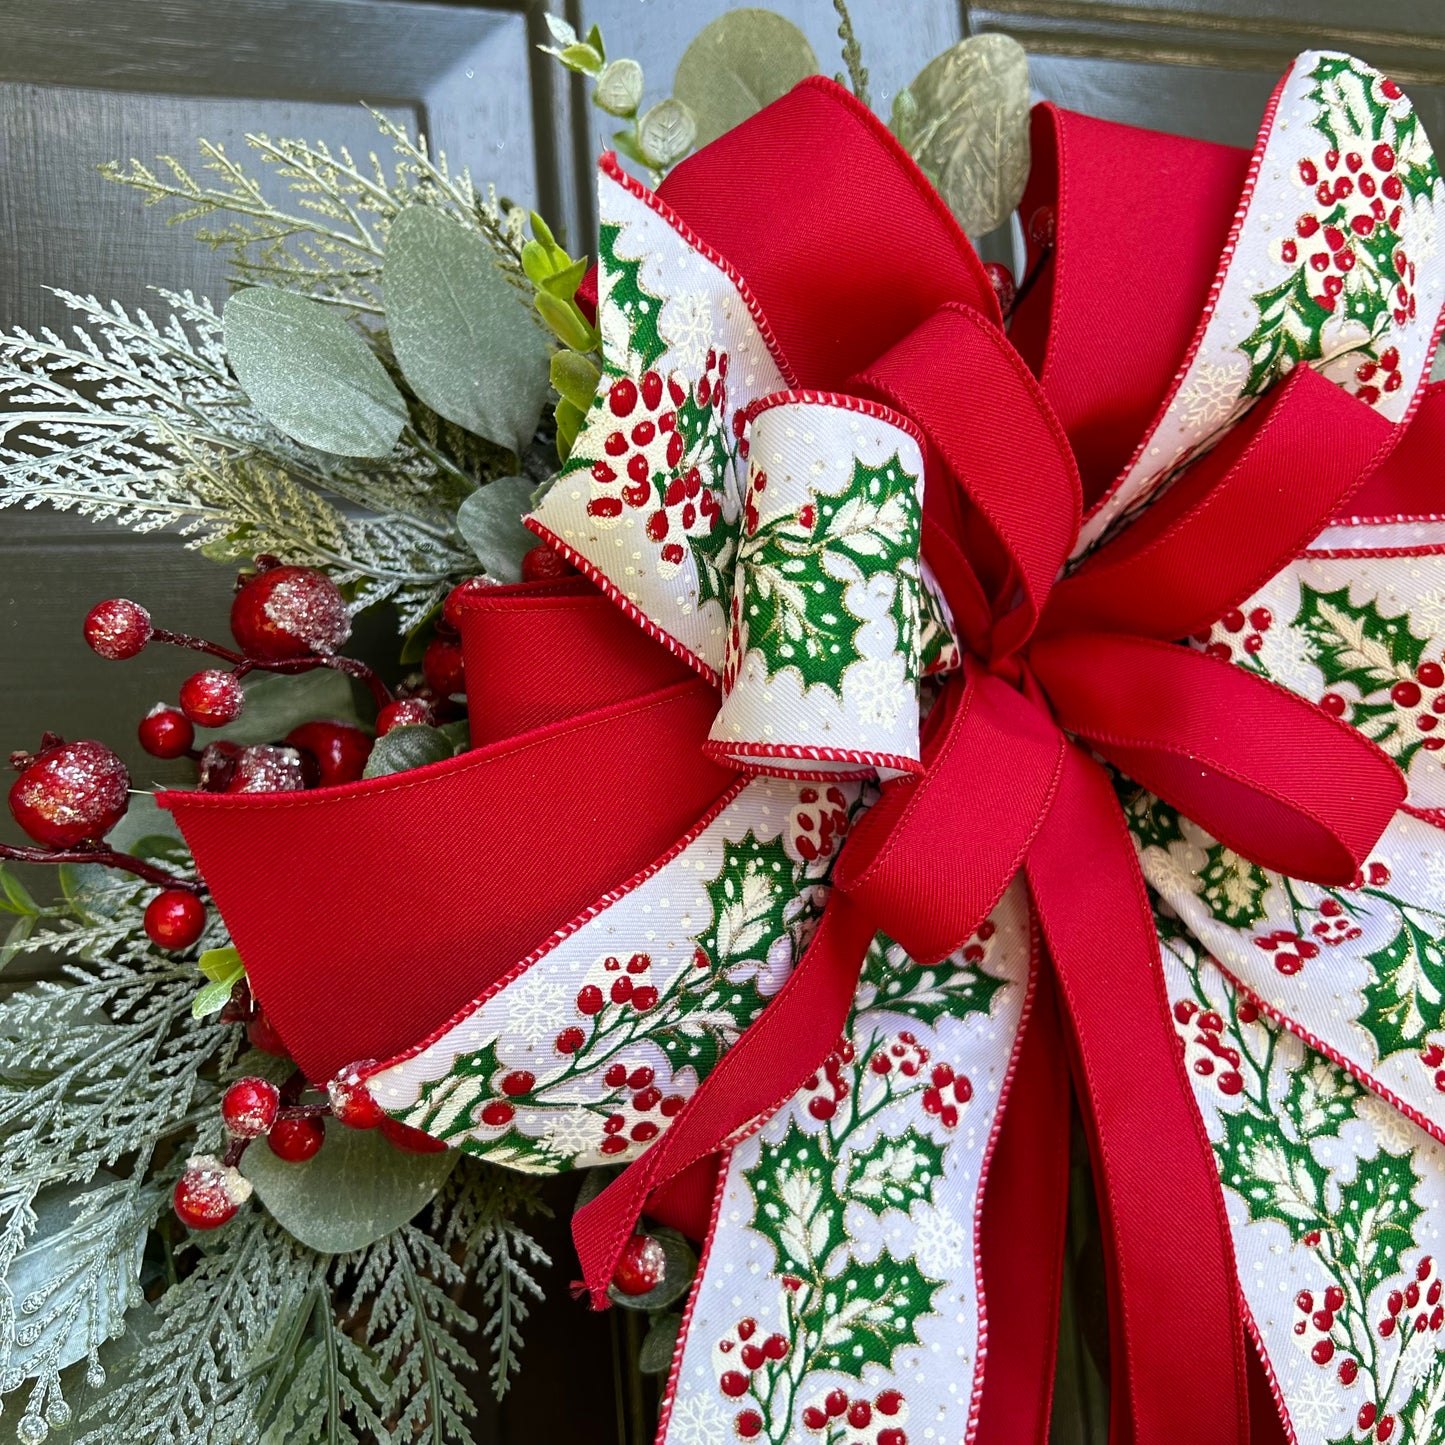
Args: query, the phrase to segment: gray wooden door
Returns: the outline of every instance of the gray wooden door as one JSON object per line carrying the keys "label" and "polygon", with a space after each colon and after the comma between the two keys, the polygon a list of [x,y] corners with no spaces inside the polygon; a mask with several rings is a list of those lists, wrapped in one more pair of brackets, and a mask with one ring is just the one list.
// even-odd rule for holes
{"label": "gray wooden door", "polygon": [[[557,220],[583,248],[593,217],[591,162],[606,136],[581,89],[535,50],[544,37],[543,4],[337,0],[0,0],[0,326],[62,326],[66,313],[47,285],[143,307],[154,284],[223,298],[221,262],[94,170],[101,161],[170,153],[192,164],[199,135],[239,152],[246,130],[319,138],[367,151],[375,134],[362,99],[421,129],[457,163]],[[1296,51],[1316,43],[1349,49],[1390,71],[1410,89],[1432,134],[1445,145],[1445,9],[1434,0],[1133,0],[1127,5],[1094,0],[853,0],[854,19],[880,111],[932,55],[968,31],[1005,30],[1027,46],[1039,96],[1110,118],[1247,146],[1276,78]],[[168,775],[134,745],[134,721],[189,671],[183,658],[158,650],[120,668],[92,656],[79,637],[83,612],[101,596],[134,595],[170,624],[223,634],[229,575],[164,536],[139,537],[68,515],[0,511],[0,754],[33,745],[43,727],[111,742],[145,781]],[[612,1347],[627,1321],[594,1319],[569,1300],[565,1221],[573,1188],[559,1182],[549,1302],[534,1320],[521,1381],[506,1406],[482,1424],[481,1439],[520,1442],[616,1440],[630,1407],[613,1389]],[[642,61],[651,93],[665,93],[682,47],[727,0],[553,0],[580,29],[599,21],[612,49]],[[837,68],[836,18],[829,0],[774,0],[809,36],[826,69]],[[15,838],[8,815],[0,819],[0,837]]]}

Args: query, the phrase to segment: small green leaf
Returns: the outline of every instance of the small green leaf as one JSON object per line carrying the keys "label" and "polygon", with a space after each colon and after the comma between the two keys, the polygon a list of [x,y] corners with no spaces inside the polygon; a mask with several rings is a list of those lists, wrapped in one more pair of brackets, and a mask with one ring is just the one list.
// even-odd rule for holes
{"label": "small green leaf", "polygon": [[531,439],[546,397],[549,349],[547,341],[498,267],[491,245],[480,235],[438,209],[413,204],[395,220],[389,236],[383,274],[389,337],[400,369],[421,402],[447,419],[520,455]]}
{"label": "small green leaf", "polygon": [[566,67],[579,73],[591,75],[596,75],[603,64],[602,56],[591,46],[583,43],[568,46],[560,52],[554,52]]}
{"label": "small green leaf", "polygon": [[640,64],[635,60],[624,58],[609,62],[598,75],[593,100],[600,108],[612,115],[625,118],[634,114],[641,100],[643,87],[643,73]]}
{"label": "small green leaf", "polygon": [[590,263],[588,256],[583,256],[554,271],[541,281],[540,286],[550,294],[565,302],[572,302],[577,289],[589,269]]}
{"label": "small green leaf", "polygon": [[36,916],[39,912],[39,907],[20,879],[0,864],[0,889],[5,895],[4,900],[0,902],[0,910],[25,915]]}
{"label": "small green leaf", "polygon": [[482,486],[463,502],[457,513],[457,526],[463,537],[472,548],[487,575],[497,581],[509,583],[521,580],[521,558],[538,543],[536,536],[522,525],[521,517],[529,510],[533,483],[524,477],[503,477]]}
{"label": "small green leaf", "polygon": [[554,41],[560,46],[564,47],[577,44],[579,39],[573,26],[561,16],[546,11],[543,18]]}
{"label": "small green leaf", "polygon": [[191,1011],[192,1017],[198,1020],[219,1012],[230,999],[234,986],[233,982],[214,981],[203,986],[193,998]]}
{"label": "small green leaf", "polygon": [[435,1195],[460,1157],[455,1150],[416,1155],[393,1148],[377,1130],[354,1130],[328,1123],[324,1145],[312,1159],[301,1163],[284,1162],[267,1147],[249,1148],[240,1167],[268,1212],[301,1243],[322,1253],[339,1254],[361,1249],[412,1219]]}
{"label": "small green leaf", "polygon": [[551,362],[551,383],[561,397],[584,413],[590,405],[601,377],[600,370],[589,358],[574,351],[564,349],[554,353]]}
{"label": "small green leaf", "polygon": [[223,981],[230,985],[237,981],[245,971],[238,951],[232,946],[204,950],[197,961],[200,970],[207,978],[215,982]]}
{"label": "small green leaf", "polygon": [[980,236],[1001,224],[1020,200],[1029,170],[1029,83],[1027,59],[1023,48],[1006,34],[990,33],[967,38],[930,62],[908,87],[914,109],[905,122],[909,129],[909,150],[944,198],[965,231]]}
{"label": "small green leaf", "polygon": [[643,1341],[638,1356],[638,1369],[642,1374],[659,1375],[667,1373],[670,1368],[681,1326],[681,1314],[670,1313],[661,1316],[654,1321]]}
{"label": "small green leaf", "polygon": [[0,945],[0,971],[8,966],[34,931],[38,920],[38,915],[24,914],[16,918]]}
{"label": "small green leaf", "polygon": [[651,107],[639,120],[637,135],[638,149],[647,164],[657,169],[664,169],[683,157],[694,145],[697,134],[696,120],[688,107],[674,98],[668,98]]}
{"label": "small green leaf", "polygon": [[277,743],[301,723],[322,719],[361,726],[352,684],[346,674],[324,667],[294,676],[254,674],[241,682],[246,697],[243,713],[235,722],[209,732],[206,741],[223,739],[245,745]]}
{"label": "small green leaf", "polygon": [[819,69],[816,56],[803,31],[782,16],[766,9],[746,8],[728,11],[705,27],[689,45],[677,66],[673,88],[675,97],[687,105],[697,120],[696,144],[705,145],[752,116]]}
{"label": "small green leaf", "polygon": [[366,765],[364,778],[373,778],[419,768],[453,756],[453,748],[440,729],[421,724],[409,724],[394,728],[376,741]]}
{"label": "small green leaf", "polygon": [[548,327],[565,346],[575,351],[584,352],[594,350],[599,344],[598,335],[572,304],[544,290],[538,290],[534,297],[534,304],[539,315]]}
{"label": "small green leaf", "polygon": [[384,457],[390,454],[407,420],[406,403],[361,335],[336,309],[297,293],[255,286],[234,292],[224,305],[223,324],[227,356],[240,383],[255,406],[275,428],[300,443],[328,453],[352,457]]}

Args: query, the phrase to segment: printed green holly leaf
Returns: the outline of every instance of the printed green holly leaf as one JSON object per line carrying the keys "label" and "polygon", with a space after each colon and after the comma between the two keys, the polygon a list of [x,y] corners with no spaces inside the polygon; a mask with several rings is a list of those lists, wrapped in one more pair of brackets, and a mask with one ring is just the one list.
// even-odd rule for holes
{"label": "printed green holly leaf", "polygon": [[904,1346],[920,1344],[916,1322],[934,1312],[934,1298],[943,1285],[925,1276],[911,1257],[899,1261],[886,1247],[869,1264],[847,1255],[841,1272],[823,1282],[823,1316],[820,1324],[819,1365],[861,1380],[868,1364],[891,1368],[895,1351]]}
{"label": "printed green holly leaf", "polygon": [[1380,949],[1365,955],[1372,968],[1372,980],[1362,990],[1367,1004],[1357,1021],[1374,1039],[1377,1062],[1399,1052],[1417,1050],[1428,1034],[1440,1028],[1445,1014],[1445,953],[1441,941],[1402,913],[1398,933]]}
{"label": "printed green holly leaf", "polygon": [[832,1189],[835,1163],[827,1130],[807,1134],[790,1118],[783,1140],[766,1148],[758,1165],[744,1172],[755,1203],[751,1227],[772,1244],[776,1258],[775,1271],[814,1280],[821,1277],[835,1251],[848,1242],[843,1205]]}
{"label": "printed green holly leaf", "polygon": [[[1428,1370],[1416,1380],[1405,1403],[1397,1413],[1402,1426],[1401,1441],[1419,1445],[1440,1438],[1441,1426],[1445,1421],[1445,1354],[1437,1353]],[[1358,1436],[1345,1437],[1353,1444]]]}
{"label": "printed green holly leaf", "polygon": [[1366,1297],[1384,1280],[1400,1272],[1402,1254],[1416,1246],[1415,1225],[1424,1211],[1412,1196],[1419,1179],[1414,1170],[1410,1154],[1396,1155],[1380,1149],[1373,1159],[1356,1161],[1354,1180],[1348,1185],[1340,1185],[1340,1207],[1331,1211],[1330,1225],[1344,1242],[1337,1255],[1343,1271],[1357,1281]]}
{"label": "printed green holly leaf", "polygon": [[844,1156],[845,1175],[842,1188],[846,1199],[857,1203],[879,1215],[891,1208],[908,1212],[916,1201],[932,1202],[935,1185],[942,1179],[944,1147],[910,1126],[898,1137],[879,1136],[869,1148],[847,1151]]}
{"label": "printed green holly leaf", "polygon": [[989,1014],[993,999],[1005,983],[970,963],[949,964],[933,967],[918,966],[882,934],[870,944],[861,979],[877,990],[870,1007],[906,1015],[930,1026],[943,1016],[961,1018],[969,1014]]}
{"label": "printed green holly leaf", "polygon": [[728,970],[746,961],[765,963],[772,944],[786,933],[786,907],[797,891],[794,866],[780,843],[762,844],[750,833],[739,844],[725,842],[723,865],[717,877],[704,887],[712,907],[712,929],[699,940],[719,970]]}
{"label": "printed green holly leaf", "polygon": [[[846,592],[859,580],[886,576],[894,586],[888,609],[905,656],[911,656],[916,645],[919,584],[916,563],[920,519],[916,482],[896,454],[876,469],[856,460],[849,488],[841,497],[820,497],[809,519],[801,513],[782,513],[762,524],[742,545],[739,561],[747,607],[748,646],[764,654],[771,675],[795,666],[808,686],[821,685],[838,694],[844,668],[861,657],[854,643],[862,622],[846,606]],[[913,597],[898,598],[905,588]]]}
{"label": "printed green holly leaf", "polygon": [[599,232],[599,262],[605,274],[607,303],[619,310],[628,323],[630,357],[626,359],[608,356],[607,363],[637,376],[652,368],[667,350],[658,325],[664,300],[644,288],[639,277],[644,259],[619,256],[616,248],[623,229],[618,223],[603,223]]}
{"label": "printed green holly leaf", "polygon": [[1365,1091],[1352,1076],[1318,1055],[1308,1054],[1304,1066],[1290,1074],[1287,1090],[1279,1106],[1300,1140],[1306,1142],[1325,1136],[1338,1136],[1341,1127],[1355,1117],[1355,1104]]}
{"label": "printed green holly leaf", "polygon": [[1350,700],[1349,722],[1389,752],[1405,768],[1423,741],[1422,735],[1402,715],[1389,694],[1395,683],[1412,679],[1428,640],[1411,632],[1409,614],[1383,615],[1372,598],[1359,605],[1353,602],[1347,587],[1323,594],[1302,583],[1300,607],[1293,625],[1304,630],[1313,659],[1330,687],[1347,684],[1358,690],[1360,700]]}
{"label": "printed green holly leaf", "polygon": [[1396,167],[1406,191],[1413,200],[1429,200],[1433,195],[1441,177],[1433,149],[1425,148],[1422,161],[1413,159],[1413,150],[1420,128],[1418,117],[1413,110],[1397,121],[1395,147],[1398,156],[1403,158]]}
{"label": "printed green holly leaf", "polygon": [[1277,1120],[1248,1109],[1237,1112],[1221,1112],[1224,1137],[1215,1143],[1223,1183],[1243,1198],[1252,1220],[1274,1220],[1284,1225],[1296,1240],[1327,1221],[1325,1190],[1328,1174],[1305,1145],[1287,1138]]}
{"label": "printed green holly leaf", "polygon": [[1251,395],[1260,395],[1277,379],[1288,373],[1298,363],[1319,358],[1323,353],[1322,330],[1333,314],[1317,302],[1311,292],[1308,269],[1300,267],[1281,283],[1255,295],[1252,300],[1260,315],[1255,328],[1238,346],[1249,360],[1250,369],[1244,390]]}
{"label": "printed green holly leaf", "polygon": [[919,604],[918,671],[921,676],[940,669],[946,653],[951,655],[956,666],[955,641],[941,600],[930,588],[924,585],[920,576],[918,591]]}
{"label": "printed green holly leaf", "polygon": [[1313,127],[1327,139],[1334,150],[1346,150],[1350,141],[1367,137],[1372,140],[1383,139],[1389,119],[1389,106],[1374,96],[1372,78],[1353,58],[1339,54],[1323,54],[1316,61],[1309,78],[1314,82],[1305,93],[1317,105]]}
{"label": "printed green holly leaf", "polygon": [[730,502],[732,453],[719,408],[699,404],[691,388],[676,412],[676,428],[684,443],[683,460],[672,476],[659,475],[653,479],[660,499],[665,502],[667,487],[674,476],[684,476],[693,466],[699,469],[703,483],[723,505],[723,514],[712,528],[687,534],[686,540],[697,565],[700,603],[715,599],[727,606],[732,596],[736,534],[734,505]]}
{"label": "printed green holly leaf", "polygon": [[1171,844],[1184,842],[1178,811],[1151,793],[1139,788],[1121,774],[1114,775],[1122,783],[1120,799],[1130,831],[1141,848],[1152,846],[1167,849]]}
{"label": "printed green holly leaf", "polygon": [[1207,851],[1205,868],[1201,876],[1203,887],[1200,897],[1216,921],[1235,929],[1244,929],[1266,915],[1263,901],[1272,881],[1264,870],[1221,844],[1215,844]]}
{"label": "printed green holly leaf", "polygon": [[438,1138],[449,1139],[469,1133],[477,1122],[471,1117],[473,1105],[489,1091],[491,1079],[498,1073],[500,1067],[494,1039],[473,1052],[459,1056],[441,1078],[424,1083],[416,1104],[396,1115],[405,1122]]}

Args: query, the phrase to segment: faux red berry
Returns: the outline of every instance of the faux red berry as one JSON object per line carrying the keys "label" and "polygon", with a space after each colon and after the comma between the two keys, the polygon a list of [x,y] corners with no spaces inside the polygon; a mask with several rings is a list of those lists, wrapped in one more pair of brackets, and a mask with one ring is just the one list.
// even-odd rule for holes
{"label": "faux red berry", "polygon": [[136,656],[147,646],[154,633],[149,612],[131,600],[116,598],[100,602],[89,612],[83,625],[86,643],[100,656],[110,660],[124,660]]}
{"label": "faux red berry", "polygon": [[465,694],[464,661],[462,646],[455,638],[438,635],[428,644],[423,659],[423,669],[428,685],[440,699]]}
{"label": "faux red berry", "polygon": [[579,1010],[585,1015],[592,1016],[600,1012],[604,1005],[604,999],[601,989],[595,985],[586,985],[579,991],[576,1002]]}
{"label": "faux red berry", "polygon": [[1357,1414],[1357,1428],[1363,1431],[1371,1428],[1375,1421],[1377,1411],[1374,1403],[1367,1401],[1360,1408]]}
{"label": "faux red berry", "polygon": [[128,805],[130,778],[124,765],[115,753],[98,742],[84,740],[69,744],[48,735],[38,756],[13,755],[11,761],[21,772],[9,791],[9,807],[16,822],[33,841],[51,848],[66,848],[102,837],[123,817]]}
{"label": "faux red berry", "polygon": [[[649,1293],[659,1285],[664,1277],[666,1260],[662,1244],[655,1237],[644,1234],[634,1234],[627,1241],[619,1258],[612,1280],[612,1286],[620,1293],[629,1297],[636,1297]],[[735,1395],[743,1393],[746,1388],[745,1380],[743,1389],[725,1392]]]}
{"label": "faux red berry", "polygon": [[1329,692],[1320,697],[1320,707],[1328,714],[1335,717],[1342,717],[1346,710],[1346,701],[1340,694]]}
{"label": "faux red berry", "polygon": [[511,1097],[518,1097],[526,1094],[532,1090],[535,1085],[535,1076],[528,1070],[514,1070],[504,1075],[500,1085],[502,1093]]}
{"label": "faux red berry", "polygon": [[320,1117],[278,1118],[267,1135],[267,1142],[272,1152],[283,1161],[297,1163],[310,1159],[320,1150],[325,1137],[324,1122]]}
{"label": "faux red berry", "polygon": [[1034,245],[1042,249],[1052,248],[1056,239],[1056,214],[1051,206],[1041,206],[1033,212],[1029,222],[1029,238]]}
{"label": "faux red berry", "polygon": [[539,545],[528,551],[522,558],[521,571],[523,580],[528,582],[553,581],[575,574],[576,569],[548,545]]}
{"label": "faux red berry", "polygon": [[191,1157],[173,1193],[173,1206],[179,1219],[190,1228],[198,1230],[216,1228],[230,1220],[251,1194],[252,1186],[236,1169],[209,1155]]}
{"label": "faux red berry", "polygon": [[394,1147],[404,1152],[422,1154],[442,1152],[448,1147],[445,1142],[401,1121],[385,1116],[379,1124],[379,1133]]}
{"label": "faux red berry", "polygon": [[756,1411],[748,1410],[739,1413],[735,1421],[735,1430],[740,1439],[754,1439],[761,1433],[764,1423],[761,1416]]}
{"label": "faux red berry", "polygon": [[267,1133],[276,1121],[280,1103],[280,1094],[276,1086],[264,1078],[249,1076],[237,1080],[227,1088],[221,1103],[221,1113],[224,1124],[231,1134],[241,1138],[255,1138]]}
{"label": "faux red berry", "polygon": [[1439,662],[1429,661],[1420,664],[1416,671],[1416,678],[1422,685],[1433,689],[1441,687],[1445,682],[1445,670]]}
{"label": "faux red berry", "polygon": [[835,1389],[828,1394],[824,1401],[824,1405],[828,1415],[835,1418],[841,1415],[846,1411],[849,1402],[846,1394],[840,1389]]}
{"label": "faux red berry", "polygon": [[199,762],[198,779],[201,790],[209,792],[224,792],[234,776],[236,765],[245,750],[243,746],[228,740],[222,740],[207,745],[202,751]]}
{"label": "faux red berry", "polygon": [[260,793],[297,792],[305,789],[306,771],[301,753],[294,748],[265,745],[251,745],[243,748],[235,760],[224,789],[228,793]]}
{"label": "faux red berry", "polygon": [[565,1055],[575,1054],[582,1048],[586,1040],[586,1034],[580,1027],[570,1026],[559,1033],[555,1041],[555,1046],[558,1052]]}
{"label": "faux red berry", "polygon": [[1359,1368],[1357,1361],[1352,1357],[1346,1356],[1340,1362],[1338,1368],[1338,1379],[1347,1387],[1353,1383],[1357,1377]]}
{"label": "faux red berry", "polygon": [[460,632],[463,618],[472,600],[485,594],[495,585],[489,578],[473,576],[452,589],[443,603],[442,619],[453,631]]}
{"label": "faux red berry", "polygon": [[201,727],[222,727],[240,716],[244,706],[244,693],[237,679],[230,673],[215,669],[207,669],[193,675],[182,684],[179,698],[181,710],[190,721]]}
{"label": "faux red berry", "polygon": [[995,294],[1001,312],[1006,318],[1010,313],[1016,298],[1017,290],[1014,278],[1009,268],[998,262],[985,262],[984,268]]}
{"label": "faux red berry", "polygon": [[387,1115],[366,1087],[362,1076],[377,1064],[375,1060],[356,1061],[343,1069],[326,1085],[333,1115],[339,1123],[351,1128],[366,1129],[378,1127]]}
{"label": "faux red berry", "polygon": [[167,889],[158,894],[146,907],[143,917],[143,926],[147,935],[156,946],[171,951],[185,950],[195,944],[203,932],[207,918],[206,906],[193,893],[180,889]]}
{"label": "faux red berry", "polygon": [[194,726],[179,710],[159,702],[141,721],[138,727],[138,737],[141,745],[148,754],[161,759],[174,759],[186,755],[193,745],[195,738]]}
{"label": "faux red berry", "polygon": [[396,700],[385,705],[378,714],[376,725],[377,737],[383,736],[396,727],[410,725],[429,725],[435,720],[431,706],[425,699],[415,697]]}
{"label": "faux red berry", "polygon": [[480,1117],[483,1124],[492,1127],[500,1127],[510,1123],[515,1114],[514,1106],[506,1101],[498,1100],[492,1100],[484,1106],[480,1112]]}
{"label": "faux red berry", "polygon": [[289,1057],[289,1050],[271,1022],[263,1012],[248,1022],[246,1029],[248,1041],[252,1046],[266,1053],[280,1057]]}
{"label": "faux red berry", "polygon": [[333,721],[314,721],[300,725],[287,734],[285,741],[288,746],[302,752],[315,762],[317,785],[326,787],[355,782],[361,779],[374,742],[365,731],[349,724]]}
{"label": "faux red berry", "polygon": [[350,637],[351,623],[346,603],[334,581],[315,568],[263,564],[262,569],[240,582],[231,610],[231,630],[241,648],[248,656],[271,661],[335,653]]}
{"label": "faux red berry", "polygon": [[857,1400],[851,1405],[847,1413],[847,1419],[849,1424],[856,1429],[865,1429],[870,1423],[872,1416],[872,1407],[866,1400]]}

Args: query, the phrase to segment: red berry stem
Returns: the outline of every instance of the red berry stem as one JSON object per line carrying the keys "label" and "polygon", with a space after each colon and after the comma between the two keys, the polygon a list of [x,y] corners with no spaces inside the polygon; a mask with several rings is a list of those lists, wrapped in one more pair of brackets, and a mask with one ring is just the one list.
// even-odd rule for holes
{"label": "red berry stem", "polygon": [[291,675],[307,672],[317,667],[327,667],[355,678],[367,687],[379,708],[394,700],[391,691],[374,670],[360,660],[332,654],[317,654],[294,658],[270,660],[252,657],[206,639],[166,629],[155,628],[151,640],[207,654],[232,664],[232,672],[238,679],[255,670]]}
{"label": "red berry stem", "polygon": [[233,671],[238,678],[255,669],[286,675],[293,675],[307,672],[317,667],[329,668],[355,678],[367,687],[379,709],[393,701],[393,694],[377,673],[366,664],[358,659],[330,654],[320,654],[298,658],[272,661],[248,658],[242,659]]}
{"label": "red berry stem", "polygon": [[234,1136],[229,1139],[222,1162],[226,1166],[233,1168],[238,1166],[247,1148],[252,1141],[250,1137]]}
{"label": "red berry stem", "polygon": [[152,640],[211,655],[234,664],[239,664],[246,661],[244,654],[225,647],[220,644],[184,633],[156,627],[152,634]]}
{"label": "red berry stem", "polygon": [[149,883],[202,895],[206,892],[205,885],[198,880],[184,878],[150,862],[102,845],[90,846],[81,845],[68,849],[22,846],[0,843],[0,858],[33,863],[53,864],[74,863],[92,863],[129,872]]}
{"label": "red berry stem", "polygon": [[333,1111],[329,1103],[320,1103],[303,1105],[299,1104],[281,1107],[278,1111],[277,1118],[282,1119],[324,1118],[333,1116]]}

